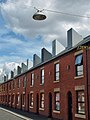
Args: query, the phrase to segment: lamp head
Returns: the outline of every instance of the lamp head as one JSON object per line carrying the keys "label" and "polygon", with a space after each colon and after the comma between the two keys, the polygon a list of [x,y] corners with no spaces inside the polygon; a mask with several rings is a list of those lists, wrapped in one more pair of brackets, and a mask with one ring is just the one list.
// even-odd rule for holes
{"label": "lamp head", "polygon": [[43,14],[43,12],[38,10],[33,16],[33,19],[36,20],[45,20],[46,19],[46,15]]}

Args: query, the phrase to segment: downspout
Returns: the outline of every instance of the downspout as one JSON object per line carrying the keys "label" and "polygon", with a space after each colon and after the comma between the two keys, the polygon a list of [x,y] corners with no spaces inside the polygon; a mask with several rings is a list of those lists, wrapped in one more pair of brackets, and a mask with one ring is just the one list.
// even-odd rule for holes
{"label": "downspout", "polygon": [[88,115],[88,120],[90,120],[89,111],[89,100],[88,87],[88,48],[86,48],[86,84],[87,90],[86,88],[87,92],[86,91],[87,95],[87,103]]}

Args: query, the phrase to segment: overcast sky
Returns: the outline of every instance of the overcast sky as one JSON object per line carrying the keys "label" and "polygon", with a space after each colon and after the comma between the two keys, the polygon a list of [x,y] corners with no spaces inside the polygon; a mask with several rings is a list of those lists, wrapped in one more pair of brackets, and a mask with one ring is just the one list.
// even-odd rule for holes
{"label": "overcast sky", "polygon": [[70,16],[44,10],[43,12],[47,15],[47,19],[43,21],[36,21],[32,19],[33,14],[37,11],[33,8],[35,7],[42,10],[43,9],[59,11],[65,13],[80,15],[89,17],[90,15],[90,0],[0,0],[0,48],[0,67],[2,67],[5,62],[22,62],[28,59],[32,60],[32,56],[36,53],[36,54],[40,55],[41,49],[42,48],[44,47],[51,52],[51,44],[54,39],[56,39],[60,41],[65,47],[66,45],[66,36],[67,32],[70,28],[74,28],[78,33],[84,37],[85,37],[90,34],[90,18]]}

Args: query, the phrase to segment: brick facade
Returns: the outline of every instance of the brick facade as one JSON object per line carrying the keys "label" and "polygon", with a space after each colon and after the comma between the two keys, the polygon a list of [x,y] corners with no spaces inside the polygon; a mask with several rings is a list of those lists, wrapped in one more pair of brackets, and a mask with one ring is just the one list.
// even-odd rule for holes
{"label": "brick facade", "polygon": [[[1,84],[0,85],[0,104],[7,105],[7,106],[15,108],[24,110],[30,112],[32,112],[44,115],[48,117],[52,117],[65,120],[89,120],[90,118],[90,49],[86,50],[85,48],[80,50],[81,49],[77,50],[77,48],[74,48],[64,53],[59,55],[48,61],[37,66],[32,68],[26,72],[19,75],[10,80],[7,81]],[[82,53],[83,57],[83,75],[79,76],[76,76],[75,63],[75,58],[77,54]],[[84,91],[85,107],[85,113],[78,113],[77,111],[77,97],[78,91]],[[55,81],[55,64],[59,63],[59,80]],[[42,84],[40,83],[41,79],[41,70],[44,69],[44,84]],[[32,87],[31,82],[31,74],[34,73],[34,84]],[[58,104],[58,106],[60,110],[56,110],[55,107],[55,99]],[[83,45],[90,46],[90,41],[86,43]],[[55,98],[56,93],[59,93],[59,97]],[[20,79],[20,87],[18,84]],[[40,95],[44,93],[44,97]],[[25,79],[26,77],[26,81],[24,81]],[[58,103],[58,99],[59,99],[59,103]],[[79,107],[78,109],[81,110]],[[31,96],[32,98],[29,97]],[[41,102],[42,99],[42,104]],[[11,84],[11,88],[10,86]],[[41,108],[40,106],[41,104]]]}

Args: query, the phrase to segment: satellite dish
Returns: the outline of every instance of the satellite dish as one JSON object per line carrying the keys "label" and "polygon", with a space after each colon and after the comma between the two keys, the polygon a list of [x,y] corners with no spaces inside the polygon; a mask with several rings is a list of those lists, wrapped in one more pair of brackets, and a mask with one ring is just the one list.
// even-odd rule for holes
{"label": "satellite dish", "polygon": [[39,10],[33,15],[33,19],[36,20],[45,20],[46,19],[46,15],[43,15],[45,14],[41,11]]}

